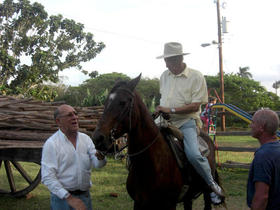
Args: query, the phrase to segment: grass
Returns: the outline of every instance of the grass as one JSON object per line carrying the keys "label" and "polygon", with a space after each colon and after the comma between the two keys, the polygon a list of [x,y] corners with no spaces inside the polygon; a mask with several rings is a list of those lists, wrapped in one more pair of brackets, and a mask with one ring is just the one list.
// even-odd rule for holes
{"label": "grass", "polygon": [[[92,173],[92,179],[93,185],[91,189],[91,195],[94,210],[128,210],[133,209],[133,202],[126,192],[125,184],[128,171],[125,166],[125,161],[119,161],[109,158],[107,166],[101,169],[94,169]],[[227,195],[227,204],[229,210],[248,210],[246,203],[246,186],[248,174],[248,169],[229,169],[223,168],[218,170],[222,181],[222,183]],[[0,210],[50,210],[49,201],[50,195],[48,189],[43,184],[39,184],[34,190],[25,197],[21,198],[13,198],[5,196],[0,197]],[[241,136],[239,137],[217,137],[218,146],[228,146],[257,147],[259,146],[256,140],[250,137]],[[219,160],[222,162],[229,160],[240,162],[251,162],[253,157],[253,153],[241,152],[219,152]],[[28,163],[24,163],[24,167],[28,172],[34,176],[38,173],[39,166]],[[0,169],[0,189],[8,186],[3,166]],[[194,201],[194,210],[202,209],[203,203],[202,197],[200,197]],[[23,181],[20,177],[20,174],[15,177],[16,183],[22,185]],[[182,204],[179,204],[177,209],[183,210]],[[224,208],[215,208],[219,210]]]}
{"label": "grass", "polygon": [[[256,148],[260,146],[257,140],[252,137],[248,136],[220,136],[216,137],[216,143],[218,146],[228,147],[226,146],[235,147]],[[253,159],[254,153],[252,152],[236,152],[222,151],[218,151],[218,156],[216,152],[216,161],[219,162],[233,161],[237,162],[246,163],[250,163]]]}

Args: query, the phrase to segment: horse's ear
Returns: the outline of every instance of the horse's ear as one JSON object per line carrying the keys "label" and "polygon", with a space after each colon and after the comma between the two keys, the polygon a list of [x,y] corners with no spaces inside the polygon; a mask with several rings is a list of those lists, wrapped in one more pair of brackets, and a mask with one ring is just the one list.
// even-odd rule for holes
{"label": "horse's ear", "polygon": [[128,84],[129,89],[133,92],[135,88],[140,80],[141,76],[141,72],[140,75],[134,79],[131,80]]}

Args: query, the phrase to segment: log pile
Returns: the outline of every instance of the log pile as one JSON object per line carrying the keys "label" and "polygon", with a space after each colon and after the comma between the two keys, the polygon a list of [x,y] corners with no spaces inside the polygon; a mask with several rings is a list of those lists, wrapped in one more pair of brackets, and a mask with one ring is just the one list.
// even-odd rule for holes
{"label": "log pile", "polygon": [[[4,96],[0,95],[0,140],[6,140],[39,141],[44,141],[55,132],[58,128],[55,123],[53,117],[53,113],[56,108],[64,102],[44,102],[31,99],[20,99],[8,96]],[[94,107],[74,107],[78,113],[79,121],[80,131],[91,135],[95,128],[97,123],[101,116],[103,112],[103,106],[96,106]]]}

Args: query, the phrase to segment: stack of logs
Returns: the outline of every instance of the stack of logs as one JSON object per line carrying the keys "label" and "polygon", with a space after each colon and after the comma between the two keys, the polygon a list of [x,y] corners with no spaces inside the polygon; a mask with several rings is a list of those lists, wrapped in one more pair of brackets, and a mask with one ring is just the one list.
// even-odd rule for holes
{"label": "stack of logs", "polygon": [[[63,102],[44,102],[31,99],[20,99],[8,96],[4,96],[0,95],[0,140],[31,141],[44,141],[50,136],[58,129],[54,121],[53,115],[54,111],[59,105],[63,104]],[[103,112],[103,106],[96,106],[94,107],[74,107],[78,113],[79,121],[80,131],[86,133],[91,136]]]}

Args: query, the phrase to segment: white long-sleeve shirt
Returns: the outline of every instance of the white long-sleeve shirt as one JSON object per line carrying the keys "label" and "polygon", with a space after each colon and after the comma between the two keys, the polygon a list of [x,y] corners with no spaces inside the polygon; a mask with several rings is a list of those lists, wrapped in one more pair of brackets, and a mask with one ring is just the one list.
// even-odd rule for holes
{"label": "white long-sleeve shirt", "polygon": [[41,167],[42,183],[47,186],[49,190],[60,198],[63,199],[69,191],[80,190],[84,191],[88,190],[91,186],[91,171],[92,167],[96,168],[100,168],[106,165],[106,159],[102,160],[98,160],[95,155],[96,151],[95,147],[90,137],[83,133],[78,132],[76,146],[76,150],[73,145],[67,138],[61,130],[59,130],[51,136],[44,144],[42,154]]}

